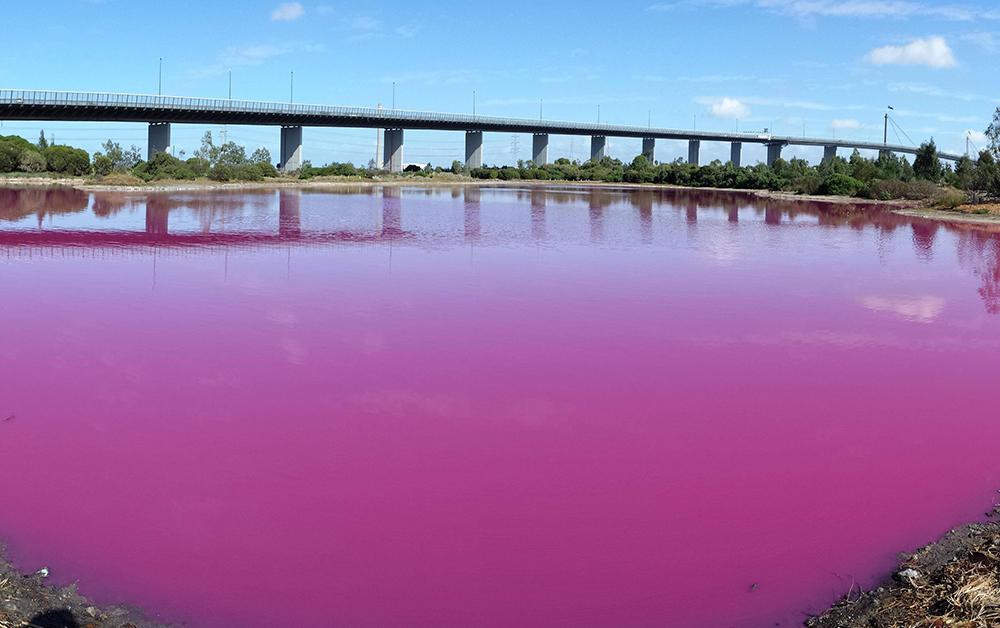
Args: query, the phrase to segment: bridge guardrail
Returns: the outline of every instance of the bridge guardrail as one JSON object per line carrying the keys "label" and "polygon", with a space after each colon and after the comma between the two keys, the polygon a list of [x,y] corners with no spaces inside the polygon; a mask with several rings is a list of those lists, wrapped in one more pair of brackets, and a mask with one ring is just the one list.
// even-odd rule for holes
{"label": "bridge guardrail", "polygon": [[[175,110],[241,114],[268,114],[318,118],[327,117],[386,121],[385,126],[391,127],[393,123],[446,124],[453,126],[467,125],[471,130],[483,126],[496,126],[508,129],[521,129],[529,133],[544,128],[546,132],[564,131],[578,134],[639,136],[647,133],[651,136],[674,136],[678,139],[811,145],[829,145],[913,153],[916,147],[832,139],[767,135],[756,133],[733,133],[698,131],[623,125],[441,113],[365,107],[352,107],[255,101],[98,92],[78,92],[1,89],[0,105],[19,105],[65,107],[111,107],[148,110]],[[947,158],[955,158],[959,156],[941,154]]]}

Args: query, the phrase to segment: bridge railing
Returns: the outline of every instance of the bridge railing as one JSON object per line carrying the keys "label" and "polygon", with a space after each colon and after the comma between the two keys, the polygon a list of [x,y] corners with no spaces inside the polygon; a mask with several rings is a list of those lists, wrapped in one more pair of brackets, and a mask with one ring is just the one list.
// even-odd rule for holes
{"label": "bridge railing", "polygon": [[492,126],[507,129],[521,129],[525,132],[563,132],[579,134],[667,137],[673,139],[816,145],[830,145],[902,152],[913,152],[915,147],[823,138],[788,137],[757,133],[729,133],[594,123],[427,112],[367,107],[351,107],[273,102],[97,92],[78,92],[1,89],[0,105],[47,107],[111,108],[242,114],[268,114],[304,118],[332,118],[384,121],[380,126],[391,128],[395,124],[415,123],[430,126],[437,124],[459,127],[464,126],[469,130]]}
{"label": "bridge railing", "polygon": [[[552,120],[540,120],[461,114],[437,113],[395,109],[283,103],[268,101],[256,101],[92,92],[65,92],[26,90],[0,90],[0,104],[15,105],[91,107],[110,107],[240,113],[264,113],[305,116],[328,116],[369,119],[400,120],[417,122],[480,125],[498,125],[524,128],[530,130],[543,126],[547,128],[591,131],[597,134],[623,132],[632,134],[647,131],[651,133],[672,133],[692,135],[688,131],[596,123],[587,123]],[[761,141],[766,137],[751,133],[726,134],[737,139]],[[713,137],[718,134],[694,132],[695,136]]]}

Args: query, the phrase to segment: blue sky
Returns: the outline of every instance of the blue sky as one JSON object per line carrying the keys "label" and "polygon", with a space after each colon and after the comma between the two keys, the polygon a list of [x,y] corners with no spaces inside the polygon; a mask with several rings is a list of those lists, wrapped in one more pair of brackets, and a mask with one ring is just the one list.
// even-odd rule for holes
{"label": "blue sky", "polygon": [[[288,100],[290,71],[295,73],[294,101],[322,104],[390,105],[394,80],[398,108],[471,113],[474,90],[479,114],[537,118],[541,100],[545,118],[592,121],[601,121],[680,128],[751,130],[880,140],[886,105],[895,106],[894,120],[916,142],[933,136],[941,148],[962,152],[969,130],[977,146],[999,100],[1000,7],[992,3],[945,4],[919,0],[702,0],[595,2],[414,2],[371,0],[367,2],[244,0],[145,2],[121,0],[52,0],[10,3],[4,7],[4,45],[0,54],[0,87],[156,93],[158,58],[163,57],[163,92],[172,95],[226,97],[231,68],[234,98]],[[1,131],[35,139],[42,126],[59,141],[94,149],[107,137],[145,148],[145,127],[138,124],[5,122]],[[375,130],[305,129],[305,158],[319,164],[333,160],[366,163],[375,152]],[[464,139],[460,133],[407,131],[405,161],[444,164],[463,157]],[[486,134],[485,162],[495,164],[530,158],[530,136]],[[265,127],[228,127],[227,136],[252,148],[262,145],[277,153],[278,129]],[[192,153],[206,128],[218,134],[222,127],[174,125],[174,150]],[[553,137],[550,154],[587,158],[590,149],[586,138]],[[638,140],[610,139],[610,154],[628,160],[640,151]],[[659,142],[656,158],[667,161],[687,153],[680,143]],[[705,144],[702,159],[728,159],[728,145]],[[763,159],[762,149],[747,146],[744,162]],[[816,149],[799,148],[786,153],[817,159]]]}

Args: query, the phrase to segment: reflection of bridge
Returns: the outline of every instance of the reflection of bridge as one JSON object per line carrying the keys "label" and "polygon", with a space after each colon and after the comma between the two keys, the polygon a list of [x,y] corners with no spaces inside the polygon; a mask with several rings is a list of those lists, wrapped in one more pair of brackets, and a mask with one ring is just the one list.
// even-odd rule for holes
{"label": "reflection of bridge", "polygon": [[[316,191],[283,190],[276,193],[212,192],[193,194],[141,194],[114,192],[89,194],[72,188],[0,188],[0,221],[23,223],[15,229],[0,229],[0,257],[32,257],[40,254],[75,255],[169,252],[351,244],[406,243],[417,246],[444,247],[460,244],[549,241],[549,210],[562,204],[571,210],[586,210],[591,243],[605,242],[608,216],[624,216],[623,210],[630,210],[635,222],[636,244],[653,244],[655,213],[676,212],[688,228],[688,237],[711,237],[718,231],[699,232],[706,215],[725,216],[725,223],[735,228],[751,209],[769,228],[779,228],[800,216],[814,218],[819,226],[845,226],[859,231],[873,227],[881,237],[901,228],[909,229],[915,253],[924,260],[932,257],[938,231],[947,230],[957,234],[960,262],[983,280],[980,293],[991,312],[1000,313],[1000,228],[956,223],[941,223],[869,208],[865,211],[818,202],[769,199],[746,193],[681,189],[630,189],[596,186],[501,188],[466,186],[452,189],[384,186]],[[337,195],[372,199],[365,204],[381,213],[371,224],[352,229],[303,228],[303,200],[313,195],[328,201]],[[450,193],[450,200],[461,205],[463,224],[461,231],[422,228],[419,219],[409,227],[403,222],[406,202],[419,203],[422,198],[440,199]],[[100,221],[127,208],[145,213],[142,230],[43,228],[47,217],[78,215],[89,208]],[[277,224],[271,231],[211,229],[215,219],[244,214],[258,216],[277,211]],[[484,206],[489,216],[508,211],[528,211],[530,222],[522,236],[504,229],[494,233],[482,226]],[[171,212],[193,210],[202,221],[202,232],[171,232]],[[30,215],[38,218],[38,229],[25,229],[23,224]],[[517,222],[515,215],[502,213]]]}
{"label": "reflection of bridge", "polygon": [[[296,171],[301,165],[302,127],[352,127],[385,129],[383,166],[396,172],[403,169],[403,130],[418,129],[465,131],[465,164],[471,168],[483,165],[483,132],[525,133],[533,135],[532,161],[540,166],[549,163],[549,134],[591,136],[591,159],[598,160],[606,155],[608,137],[642,139],[642,154],[653,161],[656,139],[688,141],[688,163],[699,163],[701,141],[730,143],[732,164],[741,165],[743,143],[766,145],[767,163],[772,164],[779,158],[784,147],[790,145],[824,147],[824,162],[832,159],[840,148],[871,150],[887,153],[917,154],[917,147],[885,143],[763,134],[696,131],[608,124],[502,118],[484,116],[363,108],[126,94],[0,90],[0,119],[31,120],[148,122],[149,126],[147,158],[155,153],[171,150],[171,123],[280,125],[280,167]],[[941,153],[943,160],[958,160],[961,155]]]}

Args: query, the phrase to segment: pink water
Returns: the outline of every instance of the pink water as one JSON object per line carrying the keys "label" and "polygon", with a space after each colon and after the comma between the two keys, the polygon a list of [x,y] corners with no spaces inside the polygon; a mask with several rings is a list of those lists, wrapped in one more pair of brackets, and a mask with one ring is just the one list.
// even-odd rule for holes
{"label": "pink water", "polygon": [[888,574],[897,553],[930,541],[953,525],[982,517],[1000,490],[1000,423],[996,404],[1000,357],[1000,234],[880,213],[846,216],[821,205],[762,201],[736,194],[559,189],[375,189],[346,193],[294,192],[140,195],[0,190],[0,415],[15,417],[0,423],[0,538],[24,571],[48,565],[56,582],[79,581],[82,592],[100,601],[137,604],[158,619],[196,626],[795,626],[858,583],[866,587]]}

